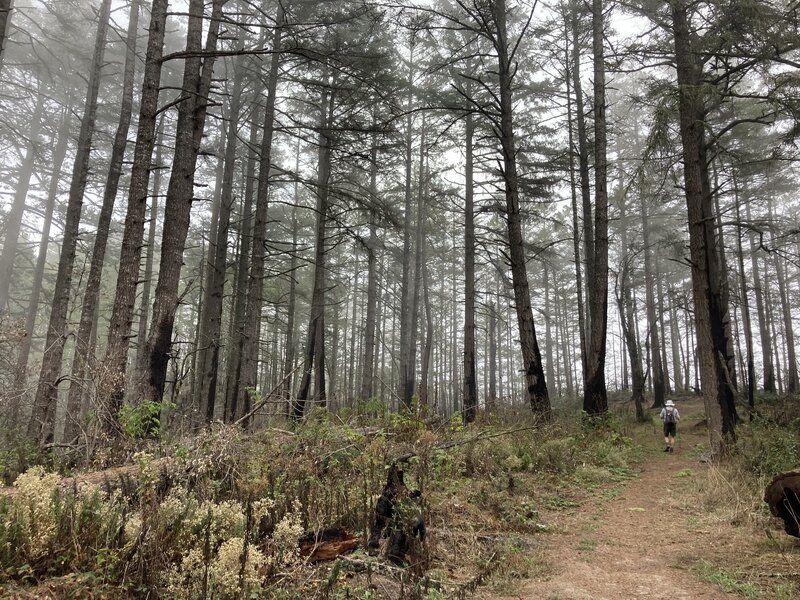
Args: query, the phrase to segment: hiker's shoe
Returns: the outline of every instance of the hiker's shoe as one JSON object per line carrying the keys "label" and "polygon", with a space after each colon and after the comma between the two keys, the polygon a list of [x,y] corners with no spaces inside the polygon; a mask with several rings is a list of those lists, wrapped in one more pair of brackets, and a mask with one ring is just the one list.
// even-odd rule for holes
{"label": "hiker's shoe", "polygon": [[665,446],[664,452],[670,452],[670,448],[668,445],[666,448]]}

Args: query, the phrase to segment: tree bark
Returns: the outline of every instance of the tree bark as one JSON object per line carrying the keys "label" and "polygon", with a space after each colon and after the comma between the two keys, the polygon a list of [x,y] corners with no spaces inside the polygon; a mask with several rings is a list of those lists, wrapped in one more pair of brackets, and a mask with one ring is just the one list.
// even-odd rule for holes
{"label": "tree bark", "polygon": [[53,296],[53,300],[41,370],[32,415],[28,425],[28,436],[42,444],[53,441],[57,398],[57,388],[61,379],[60,374],[66,337],[67,314],[70,297],[72,276],[84,194],[89,174],[89,162],[97,110],[97,101],[112,0],[103,0],[100,10],[88,87],[71,181],[64,233]]}
{"label": "tree bark", "polygon": [[[139,276],[151,164],[155,135],[161,77],[161,59],[163,52],[168,0],[153,0],[145,62],[135,149],[131,173],[125,222],[115,295],[103,367],[108,380],[107,389],[99,394],[106,399],[107,405],[100,413],[106,432],[114,436],[117,431],[116,419],[124,398],[126,367],[131,327],[136,299],[136,289]],[[139,345],[145,340],[138,340]]]}
{"label": "tree bark", "polygon": [[592,8],[593,14],[594,115],[595,127],[594,151],[595,159],[595,183],[594,264],[591,274],[590,315],[590,334],[583,407],[585,412],[592,416],[603,415],[608,409],[605,369],[608,309],[608,214],[606,140],[605,72],[604,55],[604,21],[602,0],[593,0]]}
{"label": "tree bark", "polygon": [[72,366],[72,376],[67,405],[64,439],[69,442],[75,439],[80,433],[81,403],[88,384],[87,371],[94,359],[95,344],[91,340],[97,315],[102,275],[110,227],[122,170],[133,106],[133,95],[140,0],[132,0],[126,42],[126,51],[119,119],[113,145],[97,227],[89,273],[86,281]]}
{"label": "tree bark", "polygon": [[186,52],[191,54],[185,61],[182,88],[182,96],[179,106],[175,137],[175,151],[165,204],[159,275],[156,287],[152,321],[148,337],[144,363],[139,365],[140,399],[161,402],[163,398],[168,363],[170,358],[175,317],[179,301],[178,293],[186,239],[189,228],[191,205],[194,198],[194,178],[210,97],[211,84],[223,4],[226,0],[214,0],[205,46],[205,58],[201,59],[204,7],[204,0],[190,0],[186,47]]}
{"label": "tree bark", "polygon": [[716,457],[725,452],[728,439],[735,439],[735,422],[736,416],[733,390],[726,375],[728,341],[726,337],[724,319],[727,309],[722,303],[718,255],[714,247],[717,216],[714,211],[708,173],[704,126],[705,111],[702,104],[700,69],[692,52],[692,39],[689,27],[686,0],[672,0],[672,17],[679,98],[679,121],[684,167],[684,181],[689,226],[690,252],[699,366],[702,389],[708,422],[712,455]]}

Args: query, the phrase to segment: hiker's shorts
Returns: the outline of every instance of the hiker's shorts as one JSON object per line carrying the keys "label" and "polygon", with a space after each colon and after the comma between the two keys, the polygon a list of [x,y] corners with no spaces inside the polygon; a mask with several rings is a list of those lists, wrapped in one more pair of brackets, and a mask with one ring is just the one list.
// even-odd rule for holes
{"label": "hiker's shorts", "polygon": [[669,436],[676,437],[676,422],[665,422],[663,428],[665,437]]}

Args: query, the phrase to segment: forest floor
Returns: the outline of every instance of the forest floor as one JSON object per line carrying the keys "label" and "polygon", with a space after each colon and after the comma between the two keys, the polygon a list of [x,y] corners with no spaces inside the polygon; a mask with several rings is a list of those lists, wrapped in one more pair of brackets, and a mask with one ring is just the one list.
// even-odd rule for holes
{"label": "forest floor", "polygon": [[[509,598],[554,600],[689,599],[771,598],[797,598],[800,591],[800,544],[791,538],[749,522],[726,523],[719,511],[727,512],[724,505],[709,511],[704,507],[703,482],[715,477],[711,467],[699,461],[708,438],[701,421],[703,408],[700,399],[680,404],[683,417],[674,453],[664,453],[659,431],[654,431],[649,449],[634,478],[618,489],[605,489],[576,510],[553,515],[555,533],[537,537],[538,553],[546,558],[547,564],[538,577],[524,581],[509,595],[485,595],[490,599]],[[734,504],[748,501],[738,497],[739,491],[732,488],[727,491]]]}
{"label": "forest floor", "polygon": [[[196,572],[187,569],[173,593],[164,594],[179,558],[202,542],[193,523],[214,507],[220,523],[235,523],[244,492],[276,498],[299,519],[303,504],[314,526],[340,525],[365,536],[373,522],[373,508],[391,457],[415,453],[404,466],[408,485],[423,492],[427,533],[424,545],[413,543],[408,568],[395,568],[382,557],[369,557],[363,548],[336,560],[314,563],[277,553],[289,542],[271,543],[290,511],[286,508],[272,535],[259,541],[259,551],[279,562],[247,595],[268,600],[446,600],[474,600],[800,599],[800,541],[784,534],[762,500],[764,486],[774,474],[797,467],[797,417],[786,430],[760,419],[744,424],[732,459],[716,466],[702,461],[708,442],[702,400],[695,396],[676,397],[682,415],[675,452],[665,454],[659,419],[637,423],[628,397],[614,398],[607,422],[586,422],[574,408],[546,426],[512,416],[467,427],[439,425],[436,433],[422,420],[396,415],[371,428],[380,433],[362,434],[347,424],[334,425],[324,414],[292,432],[280,428],[246,436],[237,428],[217,428],[193,440],[194,449],[166,444],[148,460],[95,472],[76,472],[54,484],[66,489],[92,484],[102,489],[117,485],[132,504],[80,500],[80,513],[104,516],[95,520],[73,519],[78,506],[50,501],[58,496],[37,479],[42,515],[56,514],[54,532],[74,532],[51,541],[53,552],[33,563],[25,562],[17,533],[34,527],[0,528],[0,598],[28,599],[101,598],[112,600],[145,597],[154,589],[165,598],[198,598]],[[143,539],[125,531],[120,547],[109,548],[102,524],[148,511],[153,524],[151,545],[125,542]],[[33,498],[12,487],[0,488],[0,526],[11,505]],[[127,490],[160,489],[162,484],[177,492],[155,504],[135,502],[141,493]],[[122,557],[123,575],[106,567],[105,555]],[[776,414],[796,406],[794,399],[769,406]],[[182,530],[176,524],[173,506],[182,506]],[[236,594],[209,593],[208,598],[244,597]],[[167,555],[173,561],[149,573]],[[18,520],[37,512],[26,506]],[[147,574],[136,588],[136,571]],[[212,565],[221,560],[219,555],[207,558]]]}

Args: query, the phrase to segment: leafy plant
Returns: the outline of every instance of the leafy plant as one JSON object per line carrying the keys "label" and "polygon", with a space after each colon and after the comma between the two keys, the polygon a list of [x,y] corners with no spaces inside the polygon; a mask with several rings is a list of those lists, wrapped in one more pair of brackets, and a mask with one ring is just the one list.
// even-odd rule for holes
{"label": "leafy plant", "polygon": [[167,401],[159,403],[148,400],[143,400],[138,406],[127,405],[123,405],[119,413],[119,423],[126,435],[135,439],[140,439],[146,437],[158,437],[160,430],[161,417],[162,411],[170,410],[175,408],[175,404]]}

